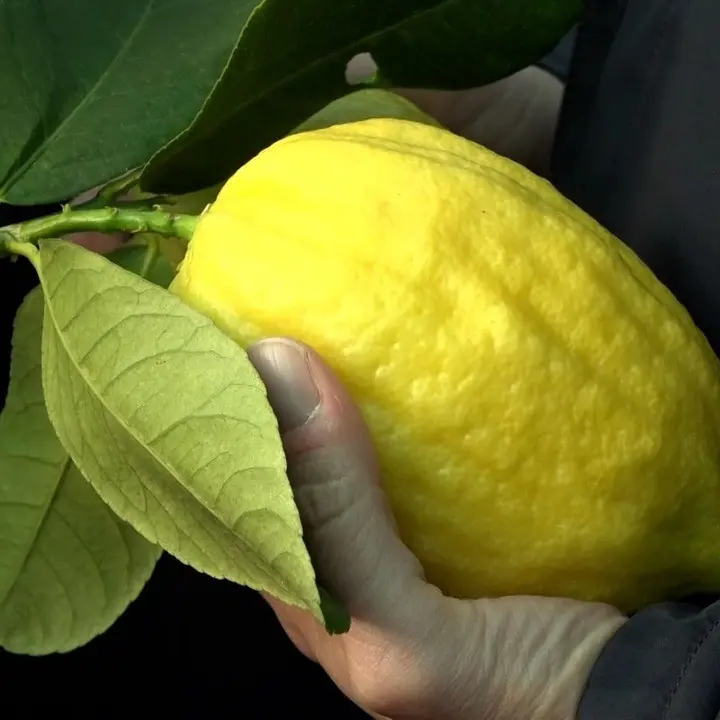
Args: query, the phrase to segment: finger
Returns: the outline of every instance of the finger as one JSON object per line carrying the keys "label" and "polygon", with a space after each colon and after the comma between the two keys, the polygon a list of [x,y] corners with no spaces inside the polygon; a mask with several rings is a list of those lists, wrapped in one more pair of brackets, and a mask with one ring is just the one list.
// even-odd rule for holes
{"label": "finger", "polygon": [[[393,92],[405,97],[452,132],[484,145],[495,152],[516,161],[539,173],[547,172],[564,92],[564,84],[552,74],[536,66],[530,66],[510,76],[483,86],[459,90],[445,90],[414,88],[393,88]],[[358,85],[373,77],[378,68],[370,53],[363,53],[354,57],[347,66],[346,77],[349,84]]]}
{"label": "finger", "polygon": [[316,649],[317,643],[307,637],[316,632],[320,625],[308,612],[286,604],[266,593],[260,593],[264,600],[269,604],[285,633],[299,651],[308,659],[317,662]]}
{"label": "finger", "polygon": [[288,461],[288,471],[303,522],[307,541],[321,583],[345,603],[353,616],[386,621],[416,584],[424,584],[422,570],[417,560],[400,540],[379,482],[378,464],[369,433],[359,410],[340,381],[314,351],[300,343],[284,338],[263,340],[249,349],[249,355],[267,388],[269,399],[277,415]]}
{"label": "finger", "polygon": [[107,234],[96,232],[69,233],[65,239],[82,246],[91,251],[102,255],[107,254],[121,247],[125,241],[125,236],[119,233]]}
{"label": "finger", "polygon": [[416,89],[397,89],[397,93],[407,98],[453,132],[479,143],[499,154],[522,164],[537,172],[547,170],[564,91],[563,83],[550,73],[538,67],[532,66],[503,79],[485,86],[456,91]]}

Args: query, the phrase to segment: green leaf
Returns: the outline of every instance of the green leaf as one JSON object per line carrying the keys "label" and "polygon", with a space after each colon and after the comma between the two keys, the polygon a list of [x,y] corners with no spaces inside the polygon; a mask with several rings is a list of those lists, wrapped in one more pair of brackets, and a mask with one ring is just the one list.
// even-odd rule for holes
{"label": "green leaf", "polygon": [[33,257],[47,298],[43,336],[43,375],[49,415],[72,459],[112,509],[150,540],[199,571],[265,591],[289,603],[306,608],[322,619],[321,602],[311,562],[303,541],[301,523],[287,476],[285,458],[277,425],[263,385],[244,351],[207,319],[172,295],[79,246],[63,241],[43,241]]}
{"label": "green leaf", "polygon": [[244,24],[259,0],[128,0],[105,2],[94,0],[0,0],[0,118],[0,200],[23,205],[65,200],[145,162],[157,150],[191,122],[222,72]]}
{"label": "green leaf", "polygon": [[231,175],[238,167],[334,99],[356,90],[346,81],[346,66],[353,57],[364,52],[370,52],[380,68],[371,82],[387,86],[459,88],[485,84],[509,75],[541,58],[570,28],[582,10],[584,0],[366,0],[360,3],[331,0],[264,0],[250,17],[225,72],[191,126],[155,155],[140,180],[144,188],[158,192],[181,193],[217,184]]}
{"label": "green leaf", "polygon": [[16,316],[9,391],[6,405],[0,417],[0,645],[15,653],[42,654],[67,651],[80,646],[107,629],[137,596],[151,574],[162,549],[144,539],[109,508],[77,470],[55,434],[45,409],[41,372],[42,294],[38,287],[27,296]]}
{"label": "green leaf", "polygon": [[439,122],[425,113],[410,101],[391,91],[375,89],[367,89],[354,92],[332,102],[306,120],[293,130],[292,134],[325,128],[334,125],[374,118],[399,118],[432,125],[439,126]]}
{"label": "green leaf", "polygon": [[319,586],[321,609],[325,622],[326,628],[329,634],[342,634],[348,632],[351,626],[351,619],[344,606],[325,590]]}

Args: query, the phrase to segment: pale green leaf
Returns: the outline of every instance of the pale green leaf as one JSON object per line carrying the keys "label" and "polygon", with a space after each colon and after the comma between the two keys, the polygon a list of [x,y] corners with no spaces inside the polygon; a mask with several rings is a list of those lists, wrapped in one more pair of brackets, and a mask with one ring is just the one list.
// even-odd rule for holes
{"label": "pale green leaf", "polygon": [[171,294],[82,248],[63,241],[44,241],[34,259],[47,297],[43,339],[43,376],[50,417],[70,455],[104,500],[148,539],[199,571],[263,590],[322,617],[314,572],[303,540],[301,523],[287,476],[280,434],[262,382],[243,350],[205,318]]}
{"label": "pale green leaf", "polygon": [[148,542],[110,510],[76,468],[56,436],[45,409],[41,373],[42,294],[38,288],[28,295],[16,316],[9,390],[6,405],[0,417],[0,645],[12,652],[34,654],[67,651],[84,644],[107,629],[134,600],[150,576],[162,549]]}
{"label": "pale green leaf", "polygon": [[320,129],[335,125],[375,118],[395,118],[415,121],[430,125],[439,126],[439,122],[425,113],[413,103],[394,92],[380,89],[363,89],[340,98],[332,102],[300,124],[291,134]]}

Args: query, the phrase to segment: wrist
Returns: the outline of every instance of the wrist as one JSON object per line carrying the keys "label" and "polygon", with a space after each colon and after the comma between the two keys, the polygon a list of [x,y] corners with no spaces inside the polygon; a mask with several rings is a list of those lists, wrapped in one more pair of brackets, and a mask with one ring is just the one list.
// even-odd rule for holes
{"label": "wrist", "polygon": [[581,702],[593,669],[600,655],[610,640],[625,623],[629,619],[610,606],[588,606],[588,615],[577,618],[575,627],[570,628],[567,640],[568,654],[548,683],[548,712],[540,712],[535,716],[536,720],[576,720]]}
{"label": "wrist", "polygon": [[[454,716],[482,720],[576,720],[582,697],[595,664],[606,645],[627,620],[616,608],[601,603],[588,603],[565,599],[517,596],[460,603],[455,608],[466,646],[475,649],[464,661],[466,672],[455,676],[466,676],[465,692],[460,694],[468,711]],[[458,640],[457,648],[464,644]]]}

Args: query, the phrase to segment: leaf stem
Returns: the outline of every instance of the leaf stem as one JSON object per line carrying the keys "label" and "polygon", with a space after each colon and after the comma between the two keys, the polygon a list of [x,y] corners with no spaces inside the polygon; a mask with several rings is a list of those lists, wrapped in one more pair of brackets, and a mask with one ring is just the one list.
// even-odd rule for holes
{"label": "leaf stem", "polygon": [[157,258],[159,251],[159,243],[156,235],[148,235],[146,242],[146,252],[140,274],[142,278],[147,279],[148,276]]}
{"label": "leaf stem", "polygon": [[120,208],[137,208],[144,209],[161,204],[166,204],[171,196],[145,193],[138,197],[130,198],[126,196],[129,191],[136,187],[144,169],[140,167],[129,171],[103,185],[94,197],[80,203],[71,203],[72,208],[86,210],[103,208],[114,205]]}
{"label": "leaf stem", "polygon": [[15,256],[22,255],[34,263],[38,253],[37,249],[33,244],[15,239],[10,236],[3,238],[0,236],[1,243],[0,248]]}
{"label": "leaf stem", "polygon": [[43,239],[61,236],[70,233],[89,231],[105,233],[145,233],[150,232],[169,237],[177,237],[189,242],[194,232],[198,219],[195,215],[173,214],[157,208],[152,210],[144,209],[110,207],[90,210],[75,210],[67,207],[60,213],[0,228],[0,246],[13,253],[19,253],[18,243],[33,243]]}
{"label": "leaf stem", "polygon": [[119,177],[106,183],[98,192],[98,197],[105,201],[106,205],[113,202],[135,185],[141,176],[143,168],[141,167],[130,170]]}

